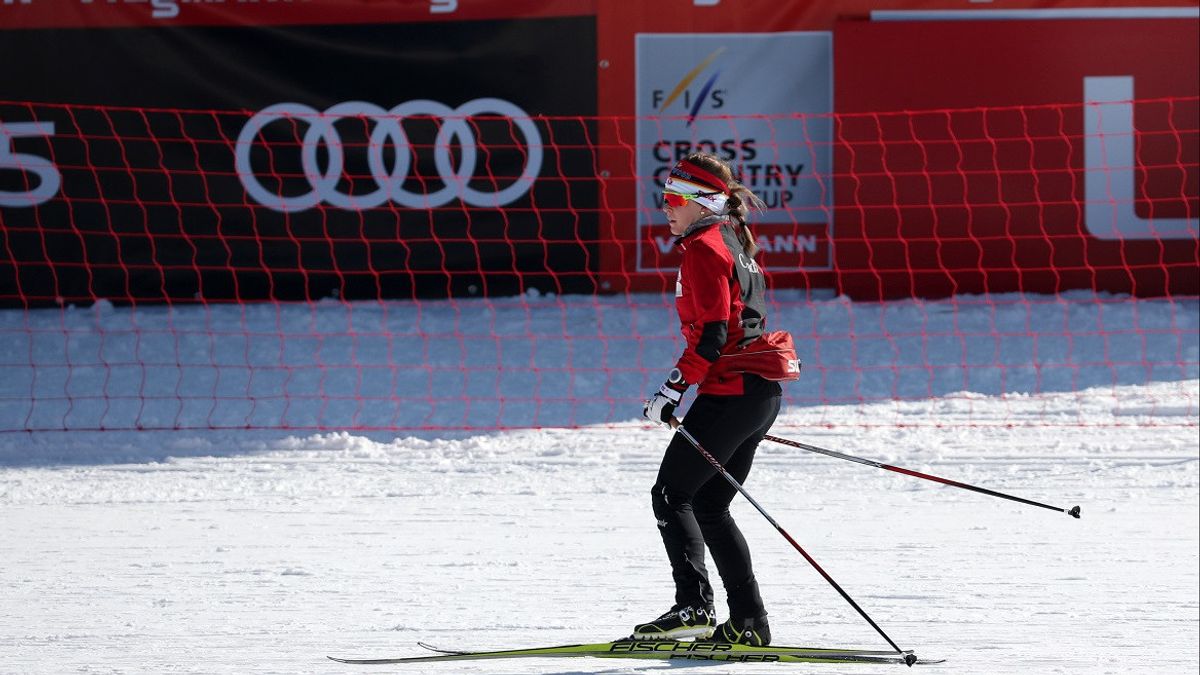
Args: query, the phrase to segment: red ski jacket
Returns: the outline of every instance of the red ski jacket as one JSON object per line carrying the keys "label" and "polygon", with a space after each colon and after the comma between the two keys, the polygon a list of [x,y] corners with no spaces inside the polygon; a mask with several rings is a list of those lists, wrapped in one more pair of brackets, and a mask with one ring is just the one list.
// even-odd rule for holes
{"label": "red ski jacket", "polygon": [[676,285],[676,304],[686,348],[676,365],[687,384],[699,384],[700,394],[739,395],[744,393],[742,375],[716,365],[723,354],[731,354],[760,336],[765,328],[765,278],[757,263],[744,252],[729,220],[715,220],[710,224],[701,222],[699,227],[683,236],[676,244],[683,254]]}

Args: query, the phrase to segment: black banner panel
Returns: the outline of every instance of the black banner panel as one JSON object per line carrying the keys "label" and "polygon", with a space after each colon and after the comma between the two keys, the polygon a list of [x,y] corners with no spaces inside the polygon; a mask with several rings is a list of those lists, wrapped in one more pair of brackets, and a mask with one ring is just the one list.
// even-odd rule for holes
{"label": "black banner panel", "polygon": [[596,37],[594,16],[412,24],[18,30],[2,32],[0,61],[10,65],[0,78],[0,217],[5,241],[0,263],[0,304],[8,306],[86,303],[101,297],[120,302],[358,299],[509,295],[526,291],[595,293],[597,218],[593,120],[596,110]]}

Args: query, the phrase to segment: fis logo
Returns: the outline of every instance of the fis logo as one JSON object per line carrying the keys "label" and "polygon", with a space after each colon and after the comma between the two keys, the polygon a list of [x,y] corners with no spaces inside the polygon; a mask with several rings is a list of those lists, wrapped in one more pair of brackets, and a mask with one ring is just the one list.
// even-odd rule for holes
{"label": "fis logo", "polygon": [[702,105],[711,97],[713,110],[723,107],[726,90],[713,88],[722,71],[716,69],[705,81],[697,95],[693,96],[689,88],[727,48],[721,47],[714,51],[682,78],[667,95],[662,89],[655,89],[652,94],[653,105],[659,113],[665,112],[670,105],[682,97],[684,107],[688,108],[687,126],[691,126]]}

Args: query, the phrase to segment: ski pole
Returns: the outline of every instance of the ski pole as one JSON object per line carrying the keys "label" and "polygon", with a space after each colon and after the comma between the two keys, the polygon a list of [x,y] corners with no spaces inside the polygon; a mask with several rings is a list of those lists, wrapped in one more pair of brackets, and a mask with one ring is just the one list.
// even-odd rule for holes
{"label": "ski pole", "polygon": [[910,667],[918,660],[915,654],[904,652],[849,595],[763,508],[722,465],[716,458],[703,448],[697,440],[685,429],[677,418],[671,417],[670,426],[700,452],[703,457],[739,492],[762,514],[766,519],[806,560],[903,658],[904,662]]}
{"label": "ski pole", "polygon": [[1067,509],[1026,499],[936,476],[842,453],[801,442],[778,437],[766,434],[765,439],[820,454],[857,463],[940,483],[992,496],[1065,513],[1077,519],[1081,517],[1080,505]]}

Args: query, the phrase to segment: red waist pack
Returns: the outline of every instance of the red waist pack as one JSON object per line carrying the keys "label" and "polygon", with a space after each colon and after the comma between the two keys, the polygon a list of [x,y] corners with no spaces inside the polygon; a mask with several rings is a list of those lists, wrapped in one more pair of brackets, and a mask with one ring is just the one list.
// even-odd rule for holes
{"label": "red waist pack", "polygon": [[737,348],[734,352],[721,355],[716,366],[722,373],[751,373],[771,381],[793,381],[798,379],[801,371],[801,363],[796,353],[791,335],[786,331],[773,331],[760,336],[745,346]]}

